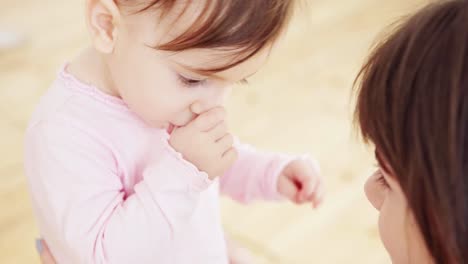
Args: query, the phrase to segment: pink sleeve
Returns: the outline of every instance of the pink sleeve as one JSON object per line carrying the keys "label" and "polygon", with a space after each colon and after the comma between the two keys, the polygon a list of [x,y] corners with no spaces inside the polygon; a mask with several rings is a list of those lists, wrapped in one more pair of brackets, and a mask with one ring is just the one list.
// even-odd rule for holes
{"label": "pink sleeve", "polygon": [[[58,263],[152,263],[156,260],[160,263],[171,263],[169,253],[173,231],[184,227],[196,205],[199,191],[188,192],[186,179],[203,182],[209,179],[188,163],[184,163],[177,154],[169,149],[167,155],[150,169],[152,173],[147,173],[142,181],[136,185],[134,194],[126,197],[113,153],[101,140],[67,124],[42,123],[28,130],[26,145],[25,170],[29,180],[33,202],[40,229]],[[154,175],[170,175],[171,181],[164,181]]]}
{"label": "pink sleeve", "polygon": [[220,182],[221,192],[229,196],[233,199],[240,202],[245,203],[260,199],[267,200],[277,200],[282,199],[277,190],[277,183],[278,177],[283,169],[294,157],[282,154],[260,152],[248,145],[242,144],[236,144],[239,156],[237,161],[230,170],[221,177]]}

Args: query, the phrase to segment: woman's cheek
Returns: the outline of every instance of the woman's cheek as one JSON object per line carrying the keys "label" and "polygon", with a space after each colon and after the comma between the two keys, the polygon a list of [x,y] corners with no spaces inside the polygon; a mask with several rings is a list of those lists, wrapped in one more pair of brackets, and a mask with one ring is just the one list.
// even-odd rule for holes
{"label": "woman's cheek", "polygon": [[408,264],[408,256],[407,239],[408,235],[405,230],[406,216],[405,218],[404,210],[393,198],[391,194],[387,194],[382,204],[379,216],[379,233],[384,246],[389,254],[393,264]]}

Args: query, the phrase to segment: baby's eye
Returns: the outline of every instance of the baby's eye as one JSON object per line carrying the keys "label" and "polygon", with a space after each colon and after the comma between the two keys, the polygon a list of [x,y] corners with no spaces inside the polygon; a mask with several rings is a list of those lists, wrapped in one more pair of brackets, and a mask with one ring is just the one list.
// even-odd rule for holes
{"label": "baby's eye", "polygon": [[207,80],[203,80],[188,78],[183,76],[179,74],[178,75],[178,79],[181,83],[183,85],[187,87],[192,87],[204,84],[206,81]]}
{"label": "baby's eye", "polygon": [[249,83],[250,82],[246,79],[241,79],[243,80],[238,81],[238,84],[243,85],[248,85]]}

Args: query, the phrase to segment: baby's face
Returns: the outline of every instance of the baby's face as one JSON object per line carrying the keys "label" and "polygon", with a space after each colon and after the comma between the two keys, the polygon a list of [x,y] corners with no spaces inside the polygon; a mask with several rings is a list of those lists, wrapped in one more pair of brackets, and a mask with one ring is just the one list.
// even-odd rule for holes
{"label": "baby's face", "polygon": [[379,212],[379,230],[381,239],[394,264],[432,263],[424,243],[423,239],[411,210],[409,209],[406,198],[400,186],[396,180],[381,169],[378,169],[366,182],[365,190],[367,197],[370,202]]}
{"label": "baby's face", "polygon": [[259,53],[249,60],[232,68],[209,77],[197,73],[194,69],[211,69],[225,66],[231,62],[230,54],[225,51],[209,49],[193,49],[175,53],[158,50],[151,48],[173,39],[186,29],[192,22],[196,10],[189,9],[174,26],[172,19],[175,11],[171,11],[165,19],[158,21],[156,15],[152,12],[144,12],[139,14],[124,16],[118,26],[118,32],[113,53],[106,56],[110,75],[116,91],[134,112],[151,125],[156,127],[183,126],[192,120],[199,114],[213,107],[222,105],[230,93],[232,85],[245,79],[256,72],[266,61],[268,54],[268,49]]}

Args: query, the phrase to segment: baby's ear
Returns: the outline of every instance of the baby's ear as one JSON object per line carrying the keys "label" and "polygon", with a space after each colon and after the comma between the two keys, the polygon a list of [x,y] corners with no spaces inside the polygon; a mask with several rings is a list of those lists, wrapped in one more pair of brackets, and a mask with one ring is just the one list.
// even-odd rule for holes
{"label": "baby's ear", "polygon": [[118,24],[121,18],[120,12],[116,4],[113,0],[86,0],[86,23],[91,36],[92,43],[97,50],[103,53],[112,53],[114,49],[115,43],[118,33]]}

